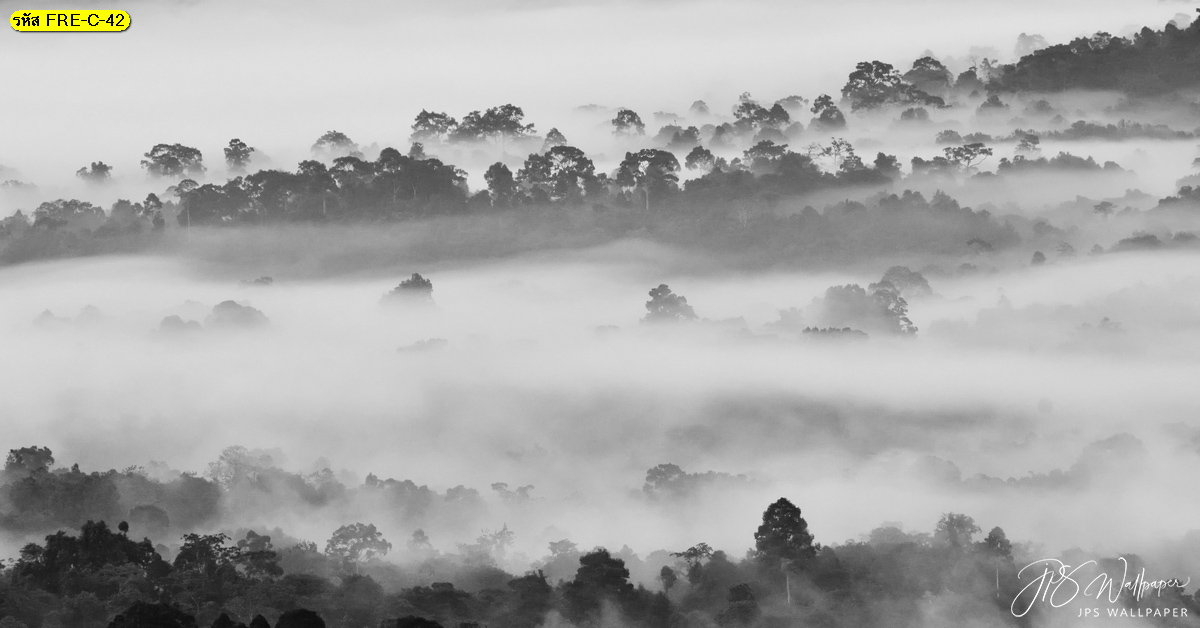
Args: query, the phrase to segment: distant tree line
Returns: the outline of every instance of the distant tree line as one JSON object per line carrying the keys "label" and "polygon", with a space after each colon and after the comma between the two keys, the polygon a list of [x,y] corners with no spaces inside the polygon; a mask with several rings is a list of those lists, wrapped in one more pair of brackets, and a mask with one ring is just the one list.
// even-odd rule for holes
{"label": "distant tree line", "polygon": [[[641,558],[628,549],[583,551],[568,539],[549,543],[549,554],[519,576],[501,568],[515,535],[505,526],[447,554],[433,549],[428,534],[420,528],[398,549],[372,523],[352,522],[335,529],[324,545],[288,538],[280,531],[211,532],[214,522],[198,515],[186,523],[201,529],[184,533],[169,547],[143,533],[167,534],[164,505],[179,517],[179,495],[216,497],[275,472],[263,457],[237,448],[227,450],[191,490],[177,485],[155,495],[145,484],[111,485],[139,472],[99,474],[53,468],[53,455],[47,448],[29,447],[10,451],[3,473],[7,498],[61,481],[65,494],[41,502],[23,501],[5,511],[22,510],[18,526],[45,525],[55,517],[34,513],[70,507],[54,516],[83,520],[26,545],[0,571],[0,624],[6,628],[142,626],[235,628],[239,626],[360,628],[380,626],[525,628],[558,618],[583,627],[613,623],[649,628],[819,625],[850,628],[920,623],[931,595],[947,601],[951,621],[987,620],[998,625],[1029,627],[1049,606],[1015,618],[1008,608],[1025,584],[1016,572],[1028,557],[996,526],[985,535],[971,516],[946,512],[931,533],[913,533],[889,526],[876,528],[860,540],[828,545],[817,542],[798,506],[783,497],[768,506],[753,537],[753,548],[740,560],[703,542]],[[690,474],[669,463],[648,470],[644,490],[647,498],[665,505],[693,497],[704,484],[746,485],[747,478],[714,473]],[[1183,607],[1200,612],[1197,596],[1172,587],[1138,601],[1126,595],[1122,603],[1131,608]],[[421,492],[414,484],[368,477],[362,490]],[[99,496],[131,492],[146,502],[126,514]],[[528,499],[529,486],[513,491],[500,482],[492,487],[504,500]],[[896,281],[915,280],[901,271],[889,271]],[[1106,569],[1116,564],[1113,558],[1097,557]],[[1136,570],[1142,564],[1137,556],[1125,555]]]}

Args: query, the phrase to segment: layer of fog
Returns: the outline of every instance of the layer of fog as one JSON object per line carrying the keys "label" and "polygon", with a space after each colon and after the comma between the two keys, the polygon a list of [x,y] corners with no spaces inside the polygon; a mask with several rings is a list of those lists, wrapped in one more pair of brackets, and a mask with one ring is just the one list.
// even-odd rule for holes
{"label": "layer of fog", "polygon": [[[60,464],[79,463],[83,470],[121,468],[154,460],[201,472],[228,444],[280,450],[284,467],[310,473],[322,457],[353,486],[369,472],[443,490],[461,484],[479,489],[490,504],[486,513],[426,529],[444,550],[504,524],[517,532],[517,548],[531,557],[545,555],[545,542],[568,537],[582,546],[627,544],[642,553],[705,541],[738,555],[748,546],[764,505],[784,494],[802,506],[818,541],[837,542],[861,536],[886,520],[924,532],[946,511],[966,512],[986,527],[1001,525],[1012,539],[1038,541],[1050,552],[1074,546],[1103,551],[1154,551],[1159,541],[1183,537],[1200,512],[1179,497],[1172,483],[1197,471],[1194,377],[1200,352],[1200,283],[1195,253],[1118,254],[1059,259],[1046,266],[1005,265],[990,274],[929,276],[936,295],[912,300],[909,314],[921,331],[916,339],[820,342],[774,326],[781,309],[797,307],[814,323],[812,303],[829,285],[877,281],[884,268],[830,274],[665,274],[673,253],[634,240],[580,253],[546,253],[534,258],[440,264],[325,280],[290,279],[282,265],[269,289],[238,286],[261,273],[251,267],[205,275],[176,258],[107,258],[26,265],[0,270],[4,449],[35,444],[51,446]],[[374,519],[394,542],[413,533],[382,512],[310,512],[262,506],[232,514],[221,526],[281,526],[289,535],[320,541],[348,519]],[[749,476],[753,485],[705,492],[660,505],[638,497],[647,469],[670,461],[693,473],[713,470]],[[213,304],[230,298],[251,304],[271,318],[268,329],[171,335],[154,331],[166,314],[201,321]],[[709,322],[665,329],[639,324],[647,289],[666,281]],[[412,270],[433,278],[435,307],[397,310],[380,306],[380,297]],[[971,477],[1020,478],[1059,469],[1073,478],[1064,484],[997,487]],[[487,490],[493,482],[535,486],[533,502],[505,505]],[[448,340],[441,350],[396,352],[431,337]],[[32,320],[48,308],[58,318],[35,326]]]}

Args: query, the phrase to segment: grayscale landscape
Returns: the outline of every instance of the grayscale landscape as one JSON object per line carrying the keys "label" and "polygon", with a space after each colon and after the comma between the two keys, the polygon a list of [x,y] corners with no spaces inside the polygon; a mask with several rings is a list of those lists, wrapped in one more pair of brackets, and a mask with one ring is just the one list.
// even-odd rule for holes
{"label": "grayscale landscape", "polygon": [[7,126],[0,152],[0,444],[0,628],[312,628],[644,628],[1200,626],[1200,503],[1186,496],[1200,463],[1200,12],[1183,2],[659,2],[246,3],[201,1],[125,5],[133,24],[126,33],[4,33],[0,53],[23,73],[0,104]]}

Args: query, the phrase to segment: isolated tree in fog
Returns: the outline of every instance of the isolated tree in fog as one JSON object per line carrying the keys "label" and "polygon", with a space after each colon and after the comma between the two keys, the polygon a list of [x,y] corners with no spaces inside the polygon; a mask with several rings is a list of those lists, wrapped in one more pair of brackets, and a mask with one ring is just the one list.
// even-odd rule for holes
{"label": "isolated tree in fog", "polygon": [[673,293],[666,284],[662,284],[648,293],[651,298],[645,305],[648,312],[642,320],[646,322],[669,322],[685,320],[695,320],[697,316],[685,297]]}
{"label": "isolated tree in fog", "polygon": [[80,169],[76,171],[76,176],[89,183],[98,184],[108,181],[111,177],[111,172],[112,168],[101,161],[90,163],[90,169],[86,167]]}
{"label": "isolated tree in fog", "polygon": [[202,163],[202,153],[197,149],[179,144],[157,144],[149,152],[144,154],[145,159],[140,162],[150,175],[162,177],[174,177],[186,174],[195,176],[202,174],[206,170]]}
{"label": "isolated tree in fog", "polygon": [[802,564],[815,557],[817,548],[813,544],[813,536],[808,530],[807,523],[801,515],[801,509],[785,498],[781,498],[768,507],[764,513],[762,523],[754,534],[755,542],[755,554],[760,564],[769,569],[777,569],[786,561]]}
{"label": "isolated tree in fog", "polygon": [[611,123],[614,127],[614,135],[621,136],[640,136],[645,134],[645,126],[640,117],[636,112],[628,109],[620,109]]}
{"label": "isolated tree in fog", "polygon": [[345,565],[353,565],[356,572],[359,564],[387,554],[392,547],[391,543],[386,540],[373,524],[356,523],[343,526],[337,529],[327,543],[325,550],[326,555],[338,560]]}
{"label": "isolated tree in fog", "polygon": [[387,296],[405,298],[423,301],[427,301],[432,300],[432,296],[433,286],[432,281],[423,277],[418,273],[413,273],[410,278],[402,281],[396,288],[389,292]]}
{"label": "isolated tree in fog", "polygon": [[311,148],[313,154],[319,156],[361,156],[358,145],[345,134],[339,131],[331,130],[319,137]]}
{"label": "isolated tree in fog", "polygon": [[228,146],[223,149],[227,166],[230,171],[236,173],[245,172],[247,164],[249,164],[251,155],[256,149],[249,146],[240,139],[235,138],[230,140]]}

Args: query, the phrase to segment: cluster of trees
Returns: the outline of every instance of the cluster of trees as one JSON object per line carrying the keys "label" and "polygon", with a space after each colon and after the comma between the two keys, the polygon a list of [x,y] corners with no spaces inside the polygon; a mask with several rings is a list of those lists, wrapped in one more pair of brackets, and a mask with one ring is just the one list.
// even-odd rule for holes
{"label": "cluster of trees", "polygon": [[1017,63],[996,68],[988,84],[991,89],[1009,91],[1053,92],[1076,89],[1118,90],[1137,95],[1156,95],[1175,90],[1191,88],[1200,83],[1200,60],[1195,53],[1200,45],[1200,18],[1181,30],[1173,21],[1158,31],[1145,27],[1128,39],[1102,32],[1087,37],[1080,37],[1068,43],[1048,46],[1021,58]]}
{"label": "cluster of trees", "polygon": [[[1170,23],[1161,31],[1145,29],[1129,40],[1104,34],[1038,50],[1007,67],[985,60],[956,76],[933,57],[921,57],[905,72],[879,60],[859,62],[842,88],[840,101],[825,93],[810,102],[796,95],[763,104],[743,93],[729,119],[697,127],[668,123],[651,139],[638,112],[621,108],[611,121],[614,134],[646,147],[629,151],[612,172],[598,171],[593,159],[554,128],[541,139],[521,108],[511,103],[471,112],[458,119],[444,112],[421,111],[412,124],[412,145],[406,153],[387,147],[371,160],[343,133],[329,130],[312,145],[313,159],[302,161],[294,171],[271,169],[249,172],[255,149],[236,137],[223,149],[230,180],[200,183],[207,169],[199,149],[179,144],[156,144],[145,154],[141,164],[150,175],[179,181],[161,199],[152,193],[142,202],[119,201],[107,211],[88,202],[62,199],[41,204],[28,216],[21,212],[0,221],[0,262],[143,249],[168,227],[292,222],[385,221],[440,215],[464,215],[519,207],[549,210],[568,208],[616,209],[616,218],[596,217],[597,226],[617,234],[639,227],[675,243],[744,244],[750,220],[781,224],[785,217],[771,214],[782,199],[850,188],[886,188],[903,179],[900,160],[891,155],[860,156],[849,142],[836,136],[847,124],[841,106],[856,112],[903,109],[902,121],[929,120],[928,108],[940,108],[956,96],[989,93],[979,108],[980,115],[1009,110],[998,94],[1006,90],[1057,90],[1069,87],[1119,87],[1137,91],[1156,81],[1174,88],[1190,86],[1200,37],[1200,20],[1183,30]],[[1092,169],[1094,162],[1064,154],[1048,159],[1038,157],[1040,138],[1072,139],[1181,138],[1191,133],[1132,122],[1104,125],[1079,121],[1062,131],[1040,134],[1019,129],[1004,138],[947,130],[938,134],[944,155],[911,159],[912,177],[971,175],[993,152],[989,141],[1017,142],[1018,157],[1000,159],[997,174],[1043,170]],[[469,190],[464,171],[426,154],[425,146],[492,142],[518,149],[537,147],[518,167],[511,158],[491,164],[484,173],[485,189]],[[96,161],[75,174],[97,185],[111,179],[111,167]],[[828,141],[796,145],[806,127],[796,118],[811,112],[807,136],[832,135]],[[1048,101],[1030,103],[1025,114],[1037,117],[1055,113]],[[698,100],[690,112],[703,121],[711,115],[706,104]],[[792,251],[805,243],[793,241],[782,245]],[[661,111],[655,118],[673,119]]]}
{"label": "cluster of trees", "polygon": [[[628,152],[613,173],[597,172],[593,161],[577,148],[563,143],[529,155],[515,173],[501,161],[493,164],[484,175],[488,189],[472,193],[465,184],[465,172],[425,155],[421,145],[414,145],[407,155],[387,147],[373,161],[351,155],[335,157],[331,166],[317,160],[303,161],[295,171],[263,170],[218,184],[185,179],[169,189],[170,197],[164,201],[152,193],[142,202],[117,201],[108,211],[85,201],[61,200],[43,203],[28,217],[19,213],[0,222],[0,260],[11,262],[42,257],[86,255],[106,251],[126,251],[154,246],[170,222],[183,227],[310,221],[377,221],[441,215],[466,215],[524,206],[547,211],[569,207],[598,209],[583,216],[616,237],[632,228],[645,228],[656,237],[680,243],[722,243],[733,249],[746,241],[753,222],[786,227],[771,234],[782,248],[796,250],[801,241],[780,239],[785,233],[806,239],[817,234],[785,228],[814,220],[815,210],[784,217],[774,209],[786,197],[850,187],[886,187],[901,177],[897,158],[879,153],[871,164],[865,163],[849,142],[836,137],[829,144],[813,143],[798,151],[770,139],[761,140],[728,162],[700,144],[692,147],[681,164],[672,151],[650,148]],[[960,170],[973,167],[977,155],[991,152],[980,144],[949,148],[944,163]],[[700,175],[682,184],[679,177],[685,167]],[[825,239],[839,236],[834,227],[820,234]],[[837,220],[823,220],[831,228]]]}
{"label": "cluster of trees", "polygon": [[[114,531],[104,521],[86,521],[75,534],[61,530],[23,548],[0,579],[0,620],[6,627],[213,626],[371,628],[378,626],[417,628],[492,626],[517,628],[564,620],[578,626],[620,624],[646,628],[702,626],[740,627],[793,625],[868,626],[921,622],[930,598],[945,599],[958,621],[985,619],[999,625],[1027,626],[1050,607],[1040,604],[1019,618],[1009,611],[1029,579],[1017,576],[1023,558],[999,526],[985,534],[971,516],[946,512],[931,533],[911,533],[890,525],[874,529],[861,540],[832,545],[818,543],[799,507],[784,497],[768,505],[753,536],[753,548],[740,560],[701,541],[677,552],[655,551],[653,578],[637,583],[628,562],[646,564],[626,549],[615,553],[601,547],[584,552],[567,539],[550,543],[550,555],[521,576],[502,571],[487,552],[512,542],[513,533],[506,529],[482,536],[474,546],[460,546],[462,568],[457,582],[432,580],[447,557],[432,549],[424,532],[418,529],[406,545],[418,562],[405,566],[384,560],[393,546],[370,524],[355,523],[335,530],[322,553],[311,542],[278,549],[270,536],[250,531],[235,542],[226,534],[186,534],[170,558],[149,539],[135,540],[124,522]],[[1179,587],[1140,600],[1124,595],[1121,602],[1132,608],[1183,607],[1196,613],[1200,600]],[[683,476],[675,465],[660,465],[648,473],[647,490]],[[1125,556],[1137,569],[1141,560]],[[1117,561],[1102,558],[1105,569]]]}

